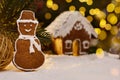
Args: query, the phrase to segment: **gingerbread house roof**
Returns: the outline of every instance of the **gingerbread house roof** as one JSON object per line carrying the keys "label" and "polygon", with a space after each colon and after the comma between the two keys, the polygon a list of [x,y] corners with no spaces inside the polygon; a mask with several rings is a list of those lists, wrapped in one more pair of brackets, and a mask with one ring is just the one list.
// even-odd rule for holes
{"label": "gingerbread house roof", "polygon": [[54,36],[55,38],[58,37],[64,37],[68,34],[69,34],[72,29],[73,28],[75,23],[77,22],[75,21],[79,21],[84,25],[84,29],[89,33],[87,34],[92,35],[97,38],[97,34],[95,32],[93,27],[88,20],[84,17],[77,11],[66,11],[62,13],[49,25],[48,26],[46,29],[47,31],[48,32]]}

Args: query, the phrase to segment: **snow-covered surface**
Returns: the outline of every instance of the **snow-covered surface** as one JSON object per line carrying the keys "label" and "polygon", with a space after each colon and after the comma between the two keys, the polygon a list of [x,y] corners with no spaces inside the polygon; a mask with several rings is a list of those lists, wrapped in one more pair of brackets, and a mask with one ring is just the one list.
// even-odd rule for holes
{"label": "snow-covered surface", "polygon": [[64,55],[60,56],[54,55],[46,55],[46,61],[42,67],[37,70],[33,72],[24,72],[20,71],[17,69],[11,64],[7,67],[6,66],[6,70],[0,72],[0,80],[120,80],[120,60],[119,60],[117,55],[113,55],[105,54],[106,55],[102,58],[99,58],[94,54],[90,55],[85,55],[76,57],[74,56],[70,56]]}
{"label": "snow-covered surface", "polygon": [[84,29],[89,33],[87,34],[92,35],[96,37],[97,37],[97,34],[95,32],[93,27],[88,20],[84,17],[77,11],[66,11],[62,13],[46,28],[47,32],[51,33],[54,37],[56,37],[61,36],[59,37],[64,37],[68,34],[69,34],[72,29],[74,26],[72,25],[74,25],[76,21],[80,21],[84,26]]}

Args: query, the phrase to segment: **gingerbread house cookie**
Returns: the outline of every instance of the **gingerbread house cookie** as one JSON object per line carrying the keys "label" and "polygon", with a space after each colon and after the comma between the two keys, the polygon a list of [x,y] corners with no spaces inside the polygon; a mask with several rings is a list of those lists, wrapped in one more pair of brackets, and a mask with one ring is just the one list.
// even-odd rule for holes
{"label": "gingerbread house cookie", "polygon": [[41,45],[39,40],[36,36],[36,29],[38,25],[38,21],[35,18],[35,16],[33,12],[29,10],[23,10],[21,13],[21,14],[18,20],[17,19],[17,23],[19,34],[19,36],[16,41],[15,46],[15,53],[13,59],[13,64],[19,69],[25,71],[32,71],[36,69],[41,66],[44,62],[45,58],[43,53],[41,49]]}
{"label": "gingerbread house cookie", "polygon": [[88,20],[84,17],[77,11],[66,11],[62,13],[46,28],[47,32],[49,32],[51,34],[53,42],[53,49],[55,53],[60,54],[70,54],[77,55],[82,54],[82,53],[87,51],[89,49],[90,45],[90,41],[93,35],[96,39],[97,38],[97,34],[95,32],[93,27]]}

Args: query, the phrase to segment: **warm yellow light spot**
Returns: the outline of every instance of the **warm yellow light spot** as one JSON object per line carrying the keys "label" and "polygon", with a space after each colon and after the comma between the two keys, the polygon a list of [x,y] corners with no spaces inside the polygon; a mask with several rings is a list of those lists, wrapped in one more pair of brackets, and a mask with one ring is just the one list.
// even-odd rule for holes
{"label": "warm yellow light spot", "polygon": [[92,5],[93,3],[93,1],[91,0],[87,0],[87,5]]}
{"label": "warm yellow light spot", "polygon": [[90,9],[89,12],[91,15],[95,15],[95,10],[94,9]]}
{"label": "warm yellow light spot", "polygon": [[100,9],[96,8],[97,9],[94,9],[95,14],[99,14],[100,13]]}
{"label": "warm yellow light spot", "polygon": [[118,32],[118,27],[117,26],[113,26],[110,31],[112,35],[116,35]]}
{"label": "warm yellow light spot", "polygon": [[86,8],[85,7],[81,7],[80,6],[79,11],[81,11],[85,12],[86,10]]}
{"label": "warm yellow light spot", "polygon": [[86,2],[88,0],[78,0],[81,2]]}
{"label": "warm yellow light spot", "polygon": [[104,52],[102,48],[98,48],[96,51],[96,56],[99,58],[103,58],[104,56]]}
{"label": "warm yellow light spot", "polygon": [[73,5],[72,4],[69,8],[69,11],[75,11],[76,9],[77,8]]}
{"label": "warm yellow light spot", "polygon": [[51,16],[51,13],[45,13],[45,19],[47,19],[47,20],[51,18],[52,14]]}
{"label": "warm yellow light spot", "polygon": [[118,19],[116,15],[112,13],[113,14],[109,14],[107,18],[108,22],[112,24],[116,24],[118,21]]}
{"label": "warm yellow light spot", "polygon": [[112,17],[110,16],[114,16],[114,13],[110,13],[109,15],[108,13],[107,20],[107,21]]}
{"label": "warm yellow light spot", "polygon": [[113,3],[109,3],[111,4],[108,4],[107,9],[108,12],[113,12],[115,8],[115,5]]}
{"label": "warm yellow light spot", "polygon": [[72,2],[72,0],[66,0],[67,4],[68,3]]}
{"label": "warm yellow light spot", "polygon": [[91,23],[93,21],[93,17],[91,16],[87,16],[87,18]]}
{"label": "warm yellow light spot", "polygon": [[111,30],[112,27],[111,24],[106,24],[105,29],[107,30]]}
{"label": "warm yellow light spot", "polygon": [[81,11],[79,12],[84,16],[85,16],[85,12]]}
{"label": "warm yellow light spot", "polygon": [[116,0],[116,2],[120,2],[120,0]]}
{"label": "warm yellow light spot", "polygon": [[105,19],[101,19],[99,24],[101,28],[104,28],[106,24],[106,20]]}
{"label": "warm yellow light spot", "polygon": [[114,11],[115,11],[116,14],[119,14],[120,12],[120,6],[118,7],[116,7]]}
{"label": "warm yellow light spot", "polygon": [[48,8],[51,8],[53,5],[53,1],[51,0],[47,0],[47,3],[46,4]]}
{"label": "warm yellow light spot", "polygon": [[112,76],[119,76],[120,74],[119,69],[115,68],[113,68],[113,70],[112,68],[110,72]]}
{"label": "warm yellow light spot", "polygon": [[95,28],[95,32],[99,35],[101,33],[101,29],[99,28]]}
{"label": "warm yellow light spot", "polygon": [[113,45],[119,47],[120,43],[120,39],[116,37],[113,37],[111,41],[112,41]]}
{"label": "warm yellow light spot", "polygon": [[59,7],[58,4],[53,4],[52,9],[53,10],[55,11],[58,10]]}
{"label": "warm yellow light spot", "polygon": [[99,39],[101,40],[105,40],[107,36],[107,35],[106,31],[102,30],[101,31],[101,32],[98,36]]}
{"label": "warm yellow light spot", "polygon": [[95,18],[101,19],[105,19],[106,18],[106,14],[102,11],[98,11],[100,12],[95,15],[97,17]]}

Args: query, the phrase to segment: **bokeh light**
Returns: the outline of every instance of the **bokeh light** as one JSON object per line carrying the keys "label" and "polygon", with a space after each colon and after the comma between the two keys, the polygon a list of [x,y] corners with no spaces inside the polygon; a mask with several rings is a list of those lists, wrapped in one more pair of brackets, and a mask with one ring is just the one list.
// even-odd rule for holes
{"label": "bokeh light", "polygon": [[48,8],[51,8],[53,5],[53,1],[51,0],[47,0],[47,3],[46,4]]}
{"label": "bokeh light", "polygon": [[108,22],[112,24],[116,24],[118,21],[118,19],[116,15],[112,13],[110,14],[108,14],[107,19]]}
{"label": "bokeh light", "polygon": [[107,30],[111,30],[112,27],[111,24],[106,24],[105,29]]}
{"label": "bokeh light", "polygon": [[116,0],[116,2],[120,2],[120,0]]}
{"label": "bokeh light", "polygon": [[105,40],[107,36],[107,34],[105,30],[101,30],[101,32],[98,36],[99,39],[101,40]]}
{"label": "bokeh light", "polygon": [[81,2],[86,2],[88,0],[78,0]]}
{"label": "bokeh light", "polygon": [[116,7],[114,11],[115,11],[116,14],[119,14],[120,12],[120,6],[118,7]]}
{"label": "bokeh light", "polygon": [[45,19],[49,20],[52,16],[51,13],[47,12],[46,14],[45,12]]}
{"label": "bokeh light", "polygon": [[57,3],[56,5],[55,2],[52,7],[52,10],[56,11],[56,9],[57,11],[59,7]]}
{"label": "bokeh light", "polygon": [[109,12],[113,12],[115,8],[115,5],[112,3],[111,3],[107,5],[107,11]]}
{"label": "bokeh light", "polygon": [[104,28],[106,24],[106,20],[105,19],[101,19],[100,22],[99,26],[102,28]]}
{"label": "bokeh light", "polygon": [[72,2],[72,0],[66,0],[67,4],[68,3]]}
{"label": "bokeh light", "polygon": [[99,28],[95,28],[95,32],[99,35],[101,33],[101,29]]}
{"label": "bokeh light", "polygon": [[92,16],[88,16],[86,17],[91,23],[93,21],[93,17]]}
{"label": "bokeh light", "polygon": [[87,5],[92,5],[93,3],[93,1],[91,0],[85,0],[87,1]]}
{"label": "bokeh light", "polygon": [[104,50],[102,48],[98,48],[96,51],[96,56],[99,58],[103,58],[104,56]]}
{"label": "bokeh light", "polygon": [[90,15],[95,15],[95,13],[94,9],[90,9],[89,11]]}
{"label": "bokeh light", "polygon": [[80,6],[79,11],[81,11],[85,12],[86,10],[86,8],[85,7],[81,7]]}
{"label": "bokeh light", "polygon": [[117,26],[113,26],[110,31],[112,35],[116,35],[118,32],[118,27]]}
{"label": "bokeh light", "polygon": [[76,9],[77,8],[73,5],[72,4],[69,8],[69,11],[75,11]]}

